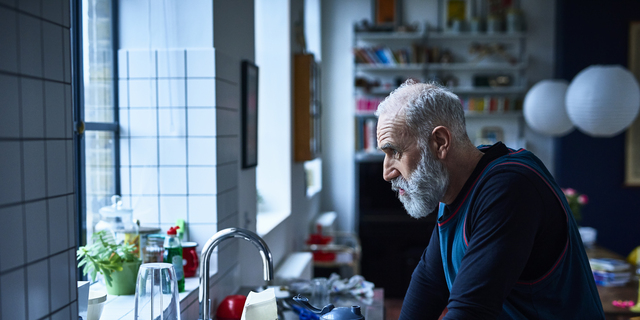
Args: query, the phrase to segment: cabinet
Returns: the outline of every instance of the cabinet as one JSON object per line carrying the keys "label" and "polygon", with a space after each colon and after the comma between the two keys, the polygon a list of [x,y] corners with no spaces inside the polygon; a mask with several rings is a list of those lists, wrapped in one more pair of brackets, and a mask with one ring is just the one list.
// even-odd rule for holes
{"label": "cabinet", "polygon": [[521,109],[521,102],[527,88],[526,70],[527,63],[524,33],[479,34],[430,32],[407,33],[389,32],[355,32],[354,36],[355,134],[356,209],[358,232],[361,240],[362,254],[362,275],[379,286],[383,286],[390,297],[403,297],[410,280],[411,274],[427,245],[436,222],[436,217],[431,215],[418,221],[409,217],[387,182],[382,179],[382,162],[385,155],[377,149],[375,132],[377,123],[374,113],[379,103],[394,89],[407,79],[412,78],[421,81],[436,81],[446,86],[460,98],[465,110],[468,136],[476,144],[491,144],[499,140],[511,147],[524,147],[524,122]]}
{"label": "cabinet", "polygon": [[320,137],[321,137],[320,112],[321,108],[320,101],[320,75],[318,66],[312,54],[296,54],[294,57],[294,123],[294,161],[306,161],[314,159],[319,156],[321,148]]}

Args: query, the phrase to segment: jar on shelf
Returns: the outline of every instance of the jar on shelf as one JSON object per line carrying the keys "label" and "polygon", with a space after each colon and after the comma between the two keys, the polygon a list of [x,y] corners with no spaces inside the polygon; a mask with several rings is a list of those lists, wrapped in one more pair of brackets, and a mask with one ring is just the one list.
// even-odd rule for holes
{"label": "jar on shelf", "polygon": [[124,208],[120,196],[115,195],[111,197],[112,205],[101,208],[99,211],[101,218],[94,228],[95,233],[102,230],[108,230],[114,238],[117,244],[126,242],[135,246],[136,250],[133,252],[138,258],[140,255],[140,244],[139,227],[133,220],[132,209]]}
{"label": "jar on shelf", "polygon": [[164,240],[165,238],[163,234],[150,234],[146,236],[146,245],[144,249],[143,263],[163,262],[164,246]]}

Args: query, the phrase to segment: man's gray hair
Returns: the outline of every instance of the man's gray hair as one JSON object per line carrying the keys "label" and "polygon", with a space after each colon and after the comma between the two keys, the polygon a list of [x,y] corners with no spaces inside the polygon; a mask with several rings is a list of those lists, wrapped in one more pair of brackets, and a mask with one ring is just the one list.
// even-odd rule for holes
{"label": "man's gray hair", "polygon": [[459,97],[440,85],[433,83],[419,83],[411,79],[409,79],[396,89],[387,97],[379,105],[374,115],[379,116],[386,111],[391,104],[407,104],[404,108],[406,124],[410,132],[418,141],[422,147],[426,147],[428,141],[434,128],[438,126],[446,126],[451,132],[454,139],[463,143],[470,142],[466,132],[466,128],[464,112]]}

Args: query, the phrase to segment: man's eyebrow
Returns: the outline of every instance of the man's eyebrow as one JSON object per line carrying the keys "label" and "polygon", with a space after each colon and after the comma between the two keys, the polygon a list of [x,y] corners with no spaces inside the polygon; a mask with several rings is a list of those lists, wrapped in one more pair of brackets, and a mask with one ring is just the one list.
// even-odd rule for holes
{"label": "man's eyebrow", "polygon": [[397,148],[393,145],[390,143],[386,143],[380,147],[378,148],[381,150],[389,149],[393,150],[397,150]]}

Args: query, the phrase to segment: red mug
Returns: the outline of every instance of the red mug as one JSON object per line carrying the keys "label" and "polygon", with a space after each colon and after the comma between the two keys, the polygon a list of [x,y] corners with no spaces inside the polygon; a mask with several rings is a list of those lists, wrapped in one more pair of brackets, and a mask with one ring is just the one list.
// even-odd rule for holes
{"label": "red mug", "polygon": [[192,277],[196,276],[197,271],[199,263],[199,261],[196,248],[198,244],[195,242],[182,242],[183,254],[183,269],[185,277]]}

